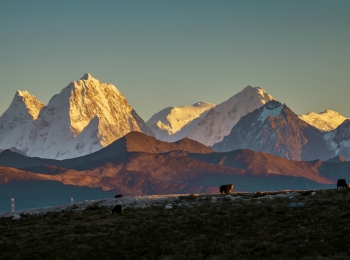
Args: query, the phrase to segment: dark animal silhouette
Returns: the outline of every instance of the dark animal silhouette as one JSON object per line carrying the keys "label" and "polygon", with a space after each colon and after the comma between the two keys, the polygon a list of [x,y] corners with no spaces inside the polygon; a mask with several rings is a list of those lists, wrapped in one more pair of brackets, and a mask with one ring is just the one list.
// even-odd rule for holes
{"label": "dark animal silhouette", "polygon": [[119,195],[115,195],[115,198],[125,197],[121,194],[117,194]]}
{"label": "dark animal silhouette", "polygon": [[112,214],[116,213],[117,214],[121,214],[123,209],[121,205],[118,204],[116,205],[115,206],[112,210]]}
{"label": "dark animal silhouette", "polygon": [[306,191],[301,194],[301,195],[306,196],[308,196],[312,194],[312,191]]}
{"label": "dark animal silhouette", "polygon": [[234,184],[228,184],[220,186],[220,192],[221,194],[225,193],[226,194],[230,194],[233,188],[234,188]]}
{"label": "dark animal silhouette", "polygon": [[347,188],[348,185],[347,184],[345,179],[338,179],[337,184],[337,189],[340,188]]}

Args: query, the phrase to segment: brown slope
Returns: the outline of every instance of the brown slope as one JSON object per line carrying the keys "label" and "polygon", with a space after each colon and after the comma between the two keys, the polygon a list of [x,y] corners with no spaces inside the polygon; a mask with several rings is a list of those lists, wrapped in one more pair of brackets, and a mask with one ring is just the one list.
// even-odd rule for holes
{"label": "brown slope", "polygon": [[328,179],[319,173],[319,168],[322,163],[321,161],[307,162],[290,160],[269,154],[245,149],[241,149],[235,151],[222,153],[218,153],[206,155],[202,155],[198,154],[194,155],[189,154],[190,157],[207,162],[228,167],[233,167],[243,169],[247,171],[247,174],[255,176],[262,176],[266,177],[271,175],[275,176],[279,176],[302,177],[323,184],[331,184],[335,182]]}
{"label": "brown slope", "polygon": [[140,152],[151,153],[165,153],[175,151],[204,154],[213,153],[213,150],[195,141],[186,138],[177,142],[171,143],[160,141],[155,138],[136,131],[133,131],[104,148],[94,153],[80,157],[62,161],[58,164],[54,165],[69,168],[86,168],[85,165],[94,165],[94,162],[108,162],[120,156],[124,156],[129,153],[136,153]]}
{"label": "brown slope", "polygon": [[57,181],[67,185],[84,186],[106,190],[116,189],[118,191],[127,194],[139,195],[144,194],[160,194],[177,193],[200,192],[218,192],[217,184],[207,185],[195,184],[203,177],[207,175],[240,176],[245,174],[243,170],[213,165],[187,157],[171,157],[158,154],[144,153],[129,153],[127,158],[125,158],[120,162],[113,163],[109,162],[93,169],[80,171],[72,169],[67,169],[63,172],[59,174],[52,174],[54,166],[49,168],[51,174],[36,174],[31,172],[27,172],[6,167],[1,167],[2,174],[1,183],[5,183],[17,181],[40,180],[53,181]]}
{"label": "brown slope", "polygon": [[34,173],[26,171],[23,171],[15,168],[5,167],[0,166],[0,184],[5,184],[11,182],[16,182],[32,180],[45,180],[45,179],[44,175]]}
{"label": "brown slope", "polygon": [[198,142],[185,138],[177,142],[171,143],[161,141],[137,131],[133,131],[104,148],[96,152],[80,157],[60,161],[51,159],[46,159],[35,157],[26,157],[17,153],[7,150],[1,153],[0,154],[0,166],[4,166],[32,170],[27,167],[35,167],[38,169],[43,166],[48,165],[67,168],[74,168],[80,165],[85,165],[95,161],[109,161],[111,158],[119,156],[124,153],[135,152],[160,153],[172,152],[173,151],[195,153],[202,153],[206,154],[215,152],[213,150]]}
{"label": "brown slope", "polygon": [[[153,194],[218,192],[218,186],[227,183],[236,183],[235,190],[268,190],[318,188],[317,184],[329,184],[334,183],[320,175],[317,171],[322,162],[318,161],[313,163],[295,162],[266,154],[250,151],[241,150],[236,152],[204,154],[188,154],[188,156],[170,156],[165,154],[143,153],[126,153],[112,158],[107,162],[93,162],[89,168],[79,170],[58,168],[56,173],[55,166],[47,167],[48,174],[38,174],[20,171],[13,175],[13,168],[7,175],[7,182],[14,181],[37,180],[56,181],[68,185],[95,188],[101,188],[131,195]],[[190,158],[189,156],[198,158]]]}
{"label": "brown slope", "polygon": [[53,175],[45,175],[48,180],[56,180],[66,184],[93,187],[101,187],[105,190],[116,189],[123,191],[127,194],[160,194],[189,192],[193,188],[198,191],[202,190],[207,190],[207,187],[200,187],[194,188],[194,183],[204,176],[210,174],[214,174],[241,176],[245,174],[243,170],[220,166],[210,164],[190,158],[184,157],[174,157],[148,153],[136,153],[129,156],[125,162],[116,162],[118,163],[108,162],[101,166],[88,170],[79,171],[71,169],[66,170],[64,173]]}
{"label": "brown slope", "polygon": [[188,152],[193,153],[202,153],[206,154],[214,152],[212,149],[196,141],[186,138],[180,140],[176,142],[171,143],[160,141],[153,137],[148,136],[139,132],[134,131],[129,133],[124,137],[125,141],[125,147],[127,152],[136,152],[159,153],[164,153],[172,151],[179,151],[179,150]]}

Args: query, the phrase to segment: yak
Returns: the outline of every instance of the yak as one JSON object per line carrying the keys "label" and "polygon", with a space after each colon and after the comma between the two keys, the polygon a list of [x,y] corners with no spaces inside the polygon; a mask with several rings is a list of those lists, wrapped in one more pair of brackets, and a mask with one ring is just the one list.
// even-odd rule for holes
{"label": "yak", "polygon": [[115,195],[115,198],[118,198],[125,197],[121,194],[117,194],[119,195]]}
{"label": "yak", "polygon": [[226,193],[224,194],[230,194],[234,187],[234,184],[226,184],[221,186],[220,187],[220,193],[222,194]]}
{"label": "yak", "polygon": [[123,209],[121,205],[117,204],[117,206],[116,204],[112,210],[112,214],[116,213],[117,214],[121,214]]}
{"label": "yak", "polygon": [[337,184],[337,189],[340,188],[347,188],[348,186],[345,179],[338,179]]}

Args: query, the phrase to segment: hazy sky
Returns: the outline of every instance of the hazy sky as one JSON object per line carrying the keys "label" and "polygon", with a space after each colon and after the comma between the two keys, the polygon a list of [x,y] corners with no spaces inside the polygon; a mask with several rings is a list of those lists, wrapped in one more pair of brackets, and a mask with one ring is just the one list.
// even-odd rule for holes
{"label": "hazy sky", "polygon": [[71,82],[82,77],[85,72],[90,72],[96,79],[115,85],[144,120],[148,120],[153,114],[166,107],[188,105],[201,101],[219,104],[243,89],[247,85],[260,86],[279,101],[286,104],[296,113],[320,112],[329,109],[336,110],[350,119],[350,0],[275,0],[255,0],[169,1],[56,1],[16,1],[0,0],[0,115],[8,108],[17,89],[27,90],[41,101],[47,104],[51,97]]}

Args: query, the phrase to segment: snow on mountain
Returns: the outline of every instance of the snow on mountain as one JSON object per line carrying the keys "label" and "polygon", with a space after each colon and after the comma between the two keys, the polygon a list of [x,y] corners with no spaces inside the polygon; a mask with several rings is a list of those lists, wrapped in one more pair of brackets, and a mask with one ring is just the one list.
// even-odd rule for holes
{"label": "snow on mountain", "polygon": [[325,160],[335,155],[327,148],[327,144],[323,137],[323,132],[308,124],[302,120],[290,109],[286,106],[276,101],[270,101],[260,108],[253,111],[240,119],[240,121],[234,126],[229,135],[224,138],[222,142],[216,144],[212,147],[215,151],[222,152],[240,149],[249,149],[267,153],[293,160],[313,160],[318,159]]}
{"label": "snow on mountain", "polygon": [[191,106],[171,107],[166,108],[155,114],[147,121],[147,124],[151,129],[155,135],[158,140],[169,142],[174,142],[186,137],[188,134],[208,112],[211,108],[215,107],[215,104],[208,103],[202,102],[198,102]]}
{"label": "snow on mountain", "polygon": [[346,160],[350,160],[350,119],[346,119],[345,121],[334,130],[326,133],[324,134],[324,138],[326,141],[330,150],[335,154],[333,155],[344,157]]}
{"label": "snow on mountain", "polygon": [[[79,81],[73,81],[58,94],[53,96],[48,105],[42,108],[36,118],[33,117],[28,121],[31,127],[26,130],[30,136],[24,136],[16,141],[11,134],[7,140],[12,140],[12,144],[0,142],[0,148],[6,148],[14,146],[23,151],[29,156],[35,156],[44,158],[63,159],[84,155],[100,149],[108,145],[131,131],[140,131],[153,136],[152,132],[148,127],[133,109],[122,94],[113,85],[101,82],[93,77],[89,74],[85,74]],[[10,107],[11,114],[18,115],[20,112]]]}
{"label": "snow on mountain", "polygon": [[323,112],[319,113],[311,112],[307,114],[304,115],[300,115],[299,118],[322,131],[330,131],[335,129],[347,119],[347,118],[343,116],[337,112],[332,110],[326,110]]}
{"label": "snow on mountain", "polygon": [[217,106],[210,110],[190,132],[187,137],[202,143],[208,146],[210,146],[223,140],[230,132],[234,125],[245,115],[264,105],[266,103],[274,99],[272,96],[265,92],[262,88],[258,87],[247,86],[243,90]]}
{"label": "snow on mountain", "polygon": [[4,149],[8,149],[14,147],[18,148],[19,145],[22,139],[28,139],[31,129],[33,120],[36,120],[41,110],[45,105],[37,100],[35,96],[32,95],[26,91],[20,91],[18,90],[15,95],[8,109],[4,112],[0,118],[0,148]]}

